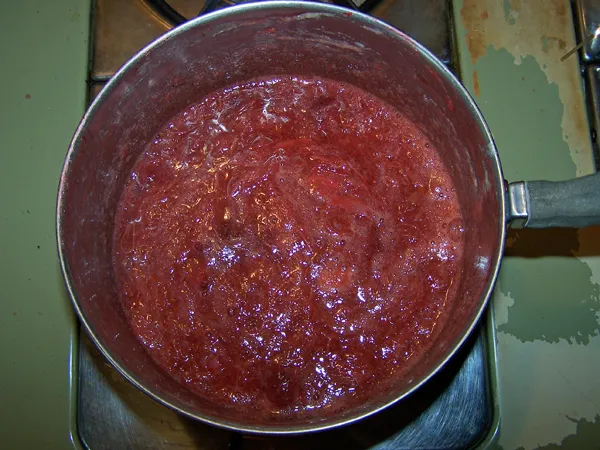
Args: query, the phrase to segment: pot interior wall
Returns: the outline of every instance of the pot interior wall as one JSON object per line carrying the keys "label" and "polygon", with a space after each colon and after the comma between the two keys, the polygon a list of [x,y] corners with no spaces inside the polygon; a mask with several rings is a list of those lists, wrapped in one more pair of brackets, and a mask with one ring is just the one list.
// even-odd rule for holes
{"label": "pot interior wall", "polygon": [[285,421],[266,424],[250,417],[237,417],[219,405],[206,404],[157,369],[131,332],[119,302],[112,266],[111,251],[115,209],[136,158],[161,125],[182,108],[218,88],[256,77],[280,74],[316,75],[351,83],[373,93],[392,104],[418,124],[441,153],[453,176],[465,220],[466,249],[463,275],[451,319],[443,326],[425,358],[385,394],[354,410],[293,425],[301,427],[325,421],[340,421],[361,415],[408,391],[434,370],[464,336],[480,312],[494,272],[503,233],[501,179],[495,160],[493,145],[462,91],[456,89],[439,64],[423,53],[410,41],[390,29],[373,25],[357,16],[325,9],[321,6],[279,7],[266,5],[256,8],[247,8],[186,24],[137,57],[110,82],[93,105],[75,139],[62,180],[62,191],[59,206],[60,237],[71,287],[76,296],[84,324],[116,364],[129,376],[172,405],[211,420],[234,426],[245,423],[246,428],[269,426],[272,430],[290,428]]}

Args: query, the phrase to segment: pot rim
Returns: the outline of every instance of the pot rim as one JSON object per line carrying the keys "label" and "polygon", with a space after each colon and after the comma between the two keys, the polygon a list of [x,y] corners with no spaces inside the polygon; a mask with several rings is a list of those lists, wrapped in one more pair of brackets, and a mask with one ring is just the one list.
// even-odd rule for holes
{"label": "pot rim", "polygon": [[[221,428],[233,431],[261,435],[290,435],[329,430],[353,423],[375,414],[411,395],[438,373],[463,345],[477,325],[489,301],[500,268],[506,233],[506,204],[507,200],[500,161],[491,133],[481,113],[470,94],[453,73],[431,52],[408,35],[380,20],[364,13],[329,4],[290,0],[276,0],[250,3],[228,7],[193,19],[168,31],[136,53],[114,74],[88,108],[76,130],[69,146],[61,171],[56,209],[56,234],[60,266],[68,293],[77,315],[94,344],[117,371],[133,385],[156,401],[187,417]],[[494,258],[486,263],[494,265],[483,289],[480,304],[477,308],[469,326],[458,341],[437,364],[432,370],[404,391],[383,404],[364,412],[355,414],[343,419],[300,425],[287,424],[276,426],[250,426],[237,422],[217,419],[191,412],[173,403],[140,382],[124,364],[120,362],[100,340],[79,301],[71,280],[70,270],[66,258],[66,250],[63,238],[63,225],[64,195],[71,163],[77,154],[82,135],[103,101],[118,85],[123,76],[152,51],[167,41],[185,33],[190,29],[202,26],[216,19],[241,14],[249,10],[280,10],[296,10],[300,9],[307,13],[322,13],[345,17],[350,20],[357,20],[364,25],[403,39],[408,43],[445,77],[457,91],[482,127],[487,143],[485,156],[491,159],[497,177],[500,224],[499,244]]]}

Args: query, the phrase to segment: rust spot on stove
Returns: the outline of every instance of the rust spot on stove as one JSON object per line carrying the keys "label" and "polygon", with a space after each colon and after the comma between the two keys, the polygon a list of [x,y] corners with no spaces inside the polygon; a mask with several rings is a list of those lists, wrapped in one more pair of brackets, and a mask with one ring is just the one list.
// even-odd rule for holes
{"label": "rust spot on stove", "polygon": [[478,77],[478,73],[475,71],[473,71],[473,75],[472,76],[473,80],[474,92],[476,96],[479,96],[480,94],[480,89]]}
{"label": "rust spot on stove", "polygon": [[[572,122],[576,135],[581,136],[589,136],[590,130],[589,123],[587,120],[587,116],[585,113],[585,105],[583,101],[570,101],[564,102],[563,100],[563,105],[565,108],[565,112]],[[582,91],[581,82],[578,71],[570,71],[565,80],[565,89],[573,96]]]}
{"label": "rust spot on stove", "polygon": [[31,96],[28,92],[25,96],[26,99],[31,99]]}
{"label": "rust spot on stove", "polygon": [[497,49],[505,46],[511,53],[513,47],[520,54],[518,45],[513,36],[507,36],[507,25],[516,27],[514,32],[519,34],[524,39],[531,39],[531,36],[540,36],[542,40],[543,51],[558,47],[562,50],[568,46],[567,41],[551,36],[544,36],[544,32],[565,29],[568,21],[572,20],[563,0],[547,0],[547,13],[540,15],[539,21],[527,24],[523,21],[523,17],[528,17],[530,22],[533,7],[527,2],[519,0],[508,0],[496,3],[489,0],[482,2],[478,0],[464,0],[460,13],[463,24],[466,31],[465,38],[467,47],[471,57],[471,62],[475,65],[478,59],[486,54],[488,47],[492,46]]}
{"label": "rust spot on stove", "polygon": [[466,39],[467,46],[471,57],[472,64],[474,65],[478,59],[486,54],[485,35],[485,29],[483,25],[483,13],[488,11],[482,11],[480,3],[478,0],[464,0],[462,9],[460,13],[464,27],[467,30]]}
{"label": "rust spot on stove", "polygon": [[503,13],[505,21],[510,25],[515,25],[518,17],[521,10],[522,5],[520,0],[504,0],[503,5]]}
{"label": "rust spot on stove", "polygon": [[560,25],[560,29],[564,30],[568,23],[569,27],[573,22],[573,17],[572,19],[570,10],[568,15],[565,5],[565,2],[558,0],[553,0],[548,2],[548,7],[554,6],[555,15]]}
{"label": "rust spot on stove", "polygon": [[558,47],[559,50],[564,51],[567,45],[564,40],[556,37],[552,37],[542,36],[541,39],[541,45],[542,51],[546,53],[550,51],[554,48]]}

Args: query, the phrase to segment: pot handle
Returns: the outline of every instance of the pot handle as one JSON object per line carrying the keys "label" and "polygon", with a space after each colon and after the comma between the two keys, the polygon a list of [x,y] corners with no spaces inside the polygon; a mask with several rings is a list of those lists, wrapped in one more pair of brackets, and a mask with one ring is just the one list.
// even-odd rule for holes
{"label": "pot handle", "polygon": [[508,198],[507,219],[512,227],[542,228],[557,227],[564,227],[581,228],[594,225],[600,225],[600,173],[598,173],[569,180],[556,182],[544,181],[516,182],[508,185]]}

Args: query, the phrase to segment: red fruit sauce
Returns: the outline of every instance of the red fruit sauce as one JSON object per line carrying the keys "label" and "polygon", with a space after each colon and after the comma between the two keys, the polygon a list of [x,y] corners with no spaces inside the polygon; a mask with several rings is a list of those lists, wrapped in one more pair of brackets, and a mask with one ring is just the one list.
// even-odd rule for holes
{"label": "red fruit sauce", "polygon": [[116,220],[114,259],[124,308],[132,328],[156,363],[174,378],[205,399],[257,417],[309,417],[351,408],[383,392],[416,363],[445,319],[459,280],[463,245],[462,220],[452,181],[434,147],[411,121],[380,99],[351,85],[325,79],[287,76],[252,81],[217,91],[181,111],[161,129],[137,161],[123,193]]}

